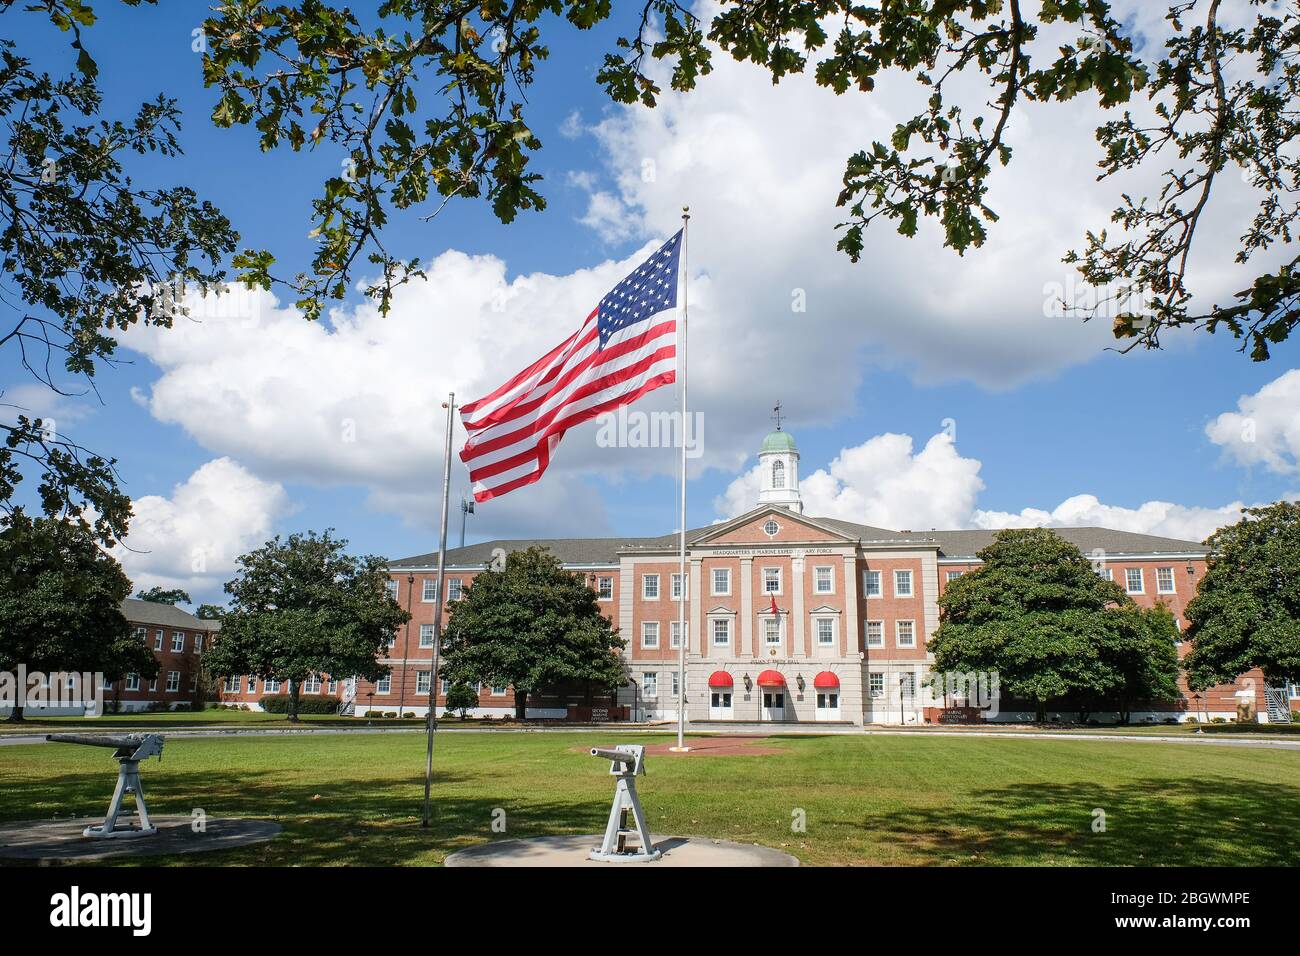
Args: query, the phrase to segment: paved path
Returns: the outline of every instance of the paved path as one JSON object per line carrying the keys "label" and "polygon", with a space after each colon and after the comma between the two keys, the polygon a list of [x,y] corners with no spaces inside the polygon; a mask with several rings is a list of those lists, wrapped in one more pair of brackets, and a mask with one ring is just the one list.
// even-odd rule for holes
{"label": "paved path", "polygon": [[[1017,739],[1157,743],[1291,750],[1300,750],[1300,737],[1236,737],[1223,734],[1183,734],[1175,735],[999,730],[954,730],[907,728],[818,727],[813,725],[717,724],[691,724],[690,733],[757,736],[829,735],[1013,738]],[[264,729],[245,728],[190,729],[142,728],[138,731],[113,728],[112,733],[155,732],[172,739],[239,737],[288,737],[322,735],[424,734],[424,727],[383,728],[362,726],[335,728]],[[558,733],[597,735],[602,733],[662,735],[675,732],[675,726],[624,726],[609,724],[594,726],[519,727],[467,727],[441,730],[447,734],[534,733]],[[45,744],[45,731],[32,735],[0,734],[0,746]]]}

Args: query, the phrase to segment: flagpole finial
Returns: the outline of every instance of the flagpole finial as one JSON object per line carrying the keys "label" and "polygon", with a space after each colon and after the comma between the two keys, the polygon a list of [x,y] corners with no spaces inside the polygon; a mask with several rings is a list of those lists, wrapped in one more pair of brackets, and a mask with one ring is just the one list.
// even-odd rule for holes
{"label": "flagpole finial", "polygon": [[687,221],[690,217],[689,211],[690,209],[689,205],[684,205],[682,208],[682,218]]}

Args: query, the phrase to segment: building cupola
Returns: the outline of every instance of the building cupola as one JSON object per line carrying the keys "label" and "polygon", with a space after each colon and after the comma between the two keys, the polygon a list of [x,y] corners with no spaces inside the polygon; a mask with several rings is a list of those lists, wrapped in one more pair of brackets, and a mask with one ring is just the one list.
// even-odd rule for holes
{"label": "building cupola", "polygon": [[798,483],[798,469],[799,455],[793,437],[781,428],[781,406],[779,401],[774,409],[773,417],[777,428],[766,436],[760,448],[759,459],[761,472],[759,504],[784,506],[797,513],[803,512]]}

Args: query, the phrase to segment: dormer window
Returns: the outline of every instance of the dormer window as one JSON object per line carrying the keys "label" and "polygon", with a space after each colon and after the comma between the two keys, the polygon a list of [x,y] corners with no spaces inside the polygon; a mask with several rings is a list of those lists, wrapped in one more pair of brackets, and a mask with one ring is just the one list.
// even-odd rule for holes
{"label": "dormer window", "polygon": [[784,489],[786,485],[785,472],[785,466],[784,462],[780,460],[775,460],[772,466],[772,487],[776,489]]}

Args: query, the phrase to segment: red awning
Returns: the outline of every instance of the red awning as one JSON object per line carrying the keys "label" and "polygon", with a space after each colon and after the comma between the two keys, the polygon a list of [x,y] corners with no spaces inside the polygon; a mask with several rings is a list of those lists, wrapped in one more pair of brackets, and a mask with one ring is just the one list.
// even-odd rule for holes
{"label": "red awning", "polygon": [[785,679],[780,673],[774,670],[765,670],[758,676],[757,683],[760,687],[768,686],[777,687],[785,685]]}
{"label": "red awning", "polygon": [[729,688],[733,686],[733,679],[731,675],[724,671],[716,671],[711,674],[708,681],[708,686],[712,687]]}
{"label": "red awning", "polygon": [[817,674],[813,683],[815,688],[831,689],[835,689],[839,688],[840,684],[838,677],[832,672],[823,671]]}

